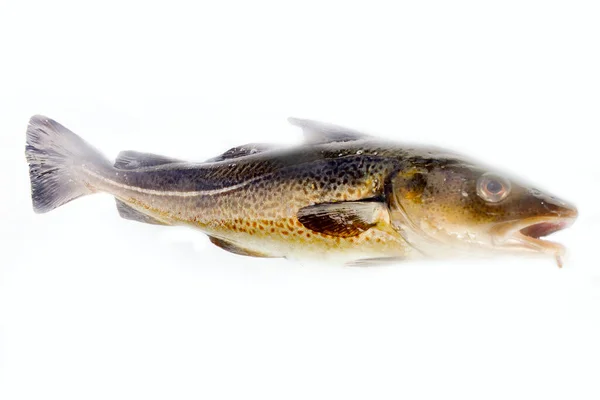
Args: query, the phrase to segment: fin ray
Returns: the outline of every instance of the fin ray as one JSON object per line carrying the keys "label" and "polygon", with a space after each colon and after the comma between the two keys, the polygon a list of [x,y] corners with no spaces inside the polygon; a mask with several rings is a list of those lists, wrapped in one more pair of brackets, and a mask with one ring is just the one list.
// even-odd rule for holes
{"label": "fin ray", "polygon": [[26,156],[29,166],[33,207],[35,212],[42,213],[50,211],[79,197],[94,193],[94,189],[82,180],[81,167],[85,164],[89,168],[100,170],[112,168],[106,158],[98,151],[70,130],[53,120],[40,115],[35,115],[30,119],[26,135]]}
{"label": "fin ray", "polygon": [[346,263],[345,265],[349,267],[379,267],[393,265],[401,262],[406,259],[403,257],[375,257],[373,258],[366,258],[360,259]]}
{"label": "fin ray", "polygon": [[297,216],[300,222],[307,228],[313,231],[326,234],[331,236],[346,237],[356,236],[375,226],[381,220],[384,204],[372,201],[356,202],[324,203],[305,207],[299,210]]}
{"label": "fin ray", "polygon": [[209,236],[209,240],[215,245],[226,251],[239,255],[254,257],[265,258],[277,258],[263,253],[243,248],[228,241],[213,236]]}
{"label": "fin ray", "polygon": [[142,168],[175,163],[179,163],[183,161],[168,157],[152,154],[128,150],[120,152],[116,159],[114,166],[116,168],[125,170]]}
{"label": "fin ray", "polygon": [[261,143],[250,143],[241,146],[237,146],[232,148],[228,150],[222,154],[208,160],[205,162],[216,162],[238,158],[263,152],[264,151],[273,149],[275,147],[273,145]]}
{"label": "fin ray", "polygon": [[370,136],[354,130],[340,126],[312,120],[291,117],[287,120],[293,125],[299,127],[303,130],[306,142],[312,144],[321,144],[333,142],[345,142],[359,140],[371,137]]}
{"label": "fin ray", "polygon": [[163,222],[139,211],[129,205],[121,200],[115,198],[117,209],[119,214],[122,218],[139,222],[144,223],[156,225],[170,225]]}

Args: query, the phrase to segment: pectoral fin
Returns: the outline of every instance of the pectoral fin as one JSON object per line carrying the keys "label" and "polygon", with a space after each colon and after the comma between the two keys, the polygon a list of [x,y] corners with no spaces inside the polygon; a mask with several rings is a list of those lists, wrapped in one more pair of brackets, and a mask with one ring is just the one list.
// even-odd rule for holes
{"label": "pectoral fin", "polygon": [[389,219],[387,209],[383,203],[368,201],[360,202],[353,202],[324,203],[306,207],[299,210],[297,216],[299,221],[307,228],[313,231],[333,236],[342,237],[349,237],[356,236],[375,226],[381,221]]}

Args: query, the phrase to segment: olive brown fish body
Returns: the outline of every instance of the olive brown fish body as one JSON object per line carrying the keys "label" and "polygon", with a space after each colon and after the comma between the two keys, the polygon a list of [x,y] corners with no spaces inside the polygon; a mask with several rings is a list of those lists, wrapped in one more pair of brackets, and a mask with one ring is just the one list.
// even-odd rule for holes
{"label": "olive brown fish body", "polygon": [[392,228],[386,210],[375,207],[377,225],[353,237],[334,236],[308,229],[298,219],[299,210],[316,204],[361,201],[383,198],[386,179],[398,166],[398,159],[386,155],[386,150],[374,144],[356,143],[350,146],[338,144],[323,144],[286,150],[272,150],[236,159],[197,164],[176,162],[157,166],[128,169],[119,169],[103,174],[86,171],[90,184],[98,190],[110,193],[121,201],[167,225],[189,225],[200,229],[211,236],[235,245],[242,252],[268,257],[330,257],[337,260],[351,260],[357,257],[406,257],[412,250]]}
{"label": "olive brown fish body", "polygon": [[214,244],[233,253],[261,257],[315,258],[349,262],[364,260],[402,259],[490,250],[551,252],[558,257],[563,253],[562,246],[538,239],[547,233],[570,225],[577,214],[573,206],[498,176],[458,155],[435,149],[408,147],[374,138],[345,128],[303,120],[291,120],[306,130],[307,142],[301,146],[282,148],[261,144],[249,144],[232,149],[206,162],[191,163],[156,155],[127,151],[121,153],[114,164],[62,125],[41,115],[31,118],[28,130],[26,155],[30,165],[34,209],[39,212],[48,211],[80,196],[96,192],[105,192],[115,196],[121,216],[145,223],[192,226],[208,234]]}

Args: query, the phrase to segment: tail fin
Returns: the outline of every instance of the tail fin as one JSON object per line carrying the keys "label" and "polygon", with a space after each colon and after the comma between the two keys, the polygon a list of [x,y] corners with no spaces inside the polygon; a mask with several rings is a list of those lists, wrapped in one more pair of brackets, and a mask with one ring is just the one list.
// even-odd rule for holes
{"label": "tail fin", "polygon": [[32,198],[34,211],[38,213],[48,212],[76,198],[93,193],[93,189],[82,180],[81,167],[86,165],[102,167],[110,166],[109,162],[96,150],[71,131],[58,123],[44,116],[36,115],[31,118],[27,129],[26,148],[26,158],[29,164]]}

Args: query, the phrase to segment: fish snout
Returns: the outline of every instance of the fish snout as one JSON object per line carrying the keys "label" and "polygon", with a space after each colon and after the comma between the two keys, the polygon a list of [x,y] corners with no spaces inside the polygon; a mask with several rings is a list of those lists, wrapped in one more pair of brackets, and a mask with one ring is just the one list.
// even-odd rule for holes
{"label": "fish snout", "polygon": [[568,220],[572,223],[578,216],[578,210],[574,205],[555,196],[543,193],[534,189],[530,192],[539,202],[540,205],[545,212],[549,217],[553,216],[564,220]]}

